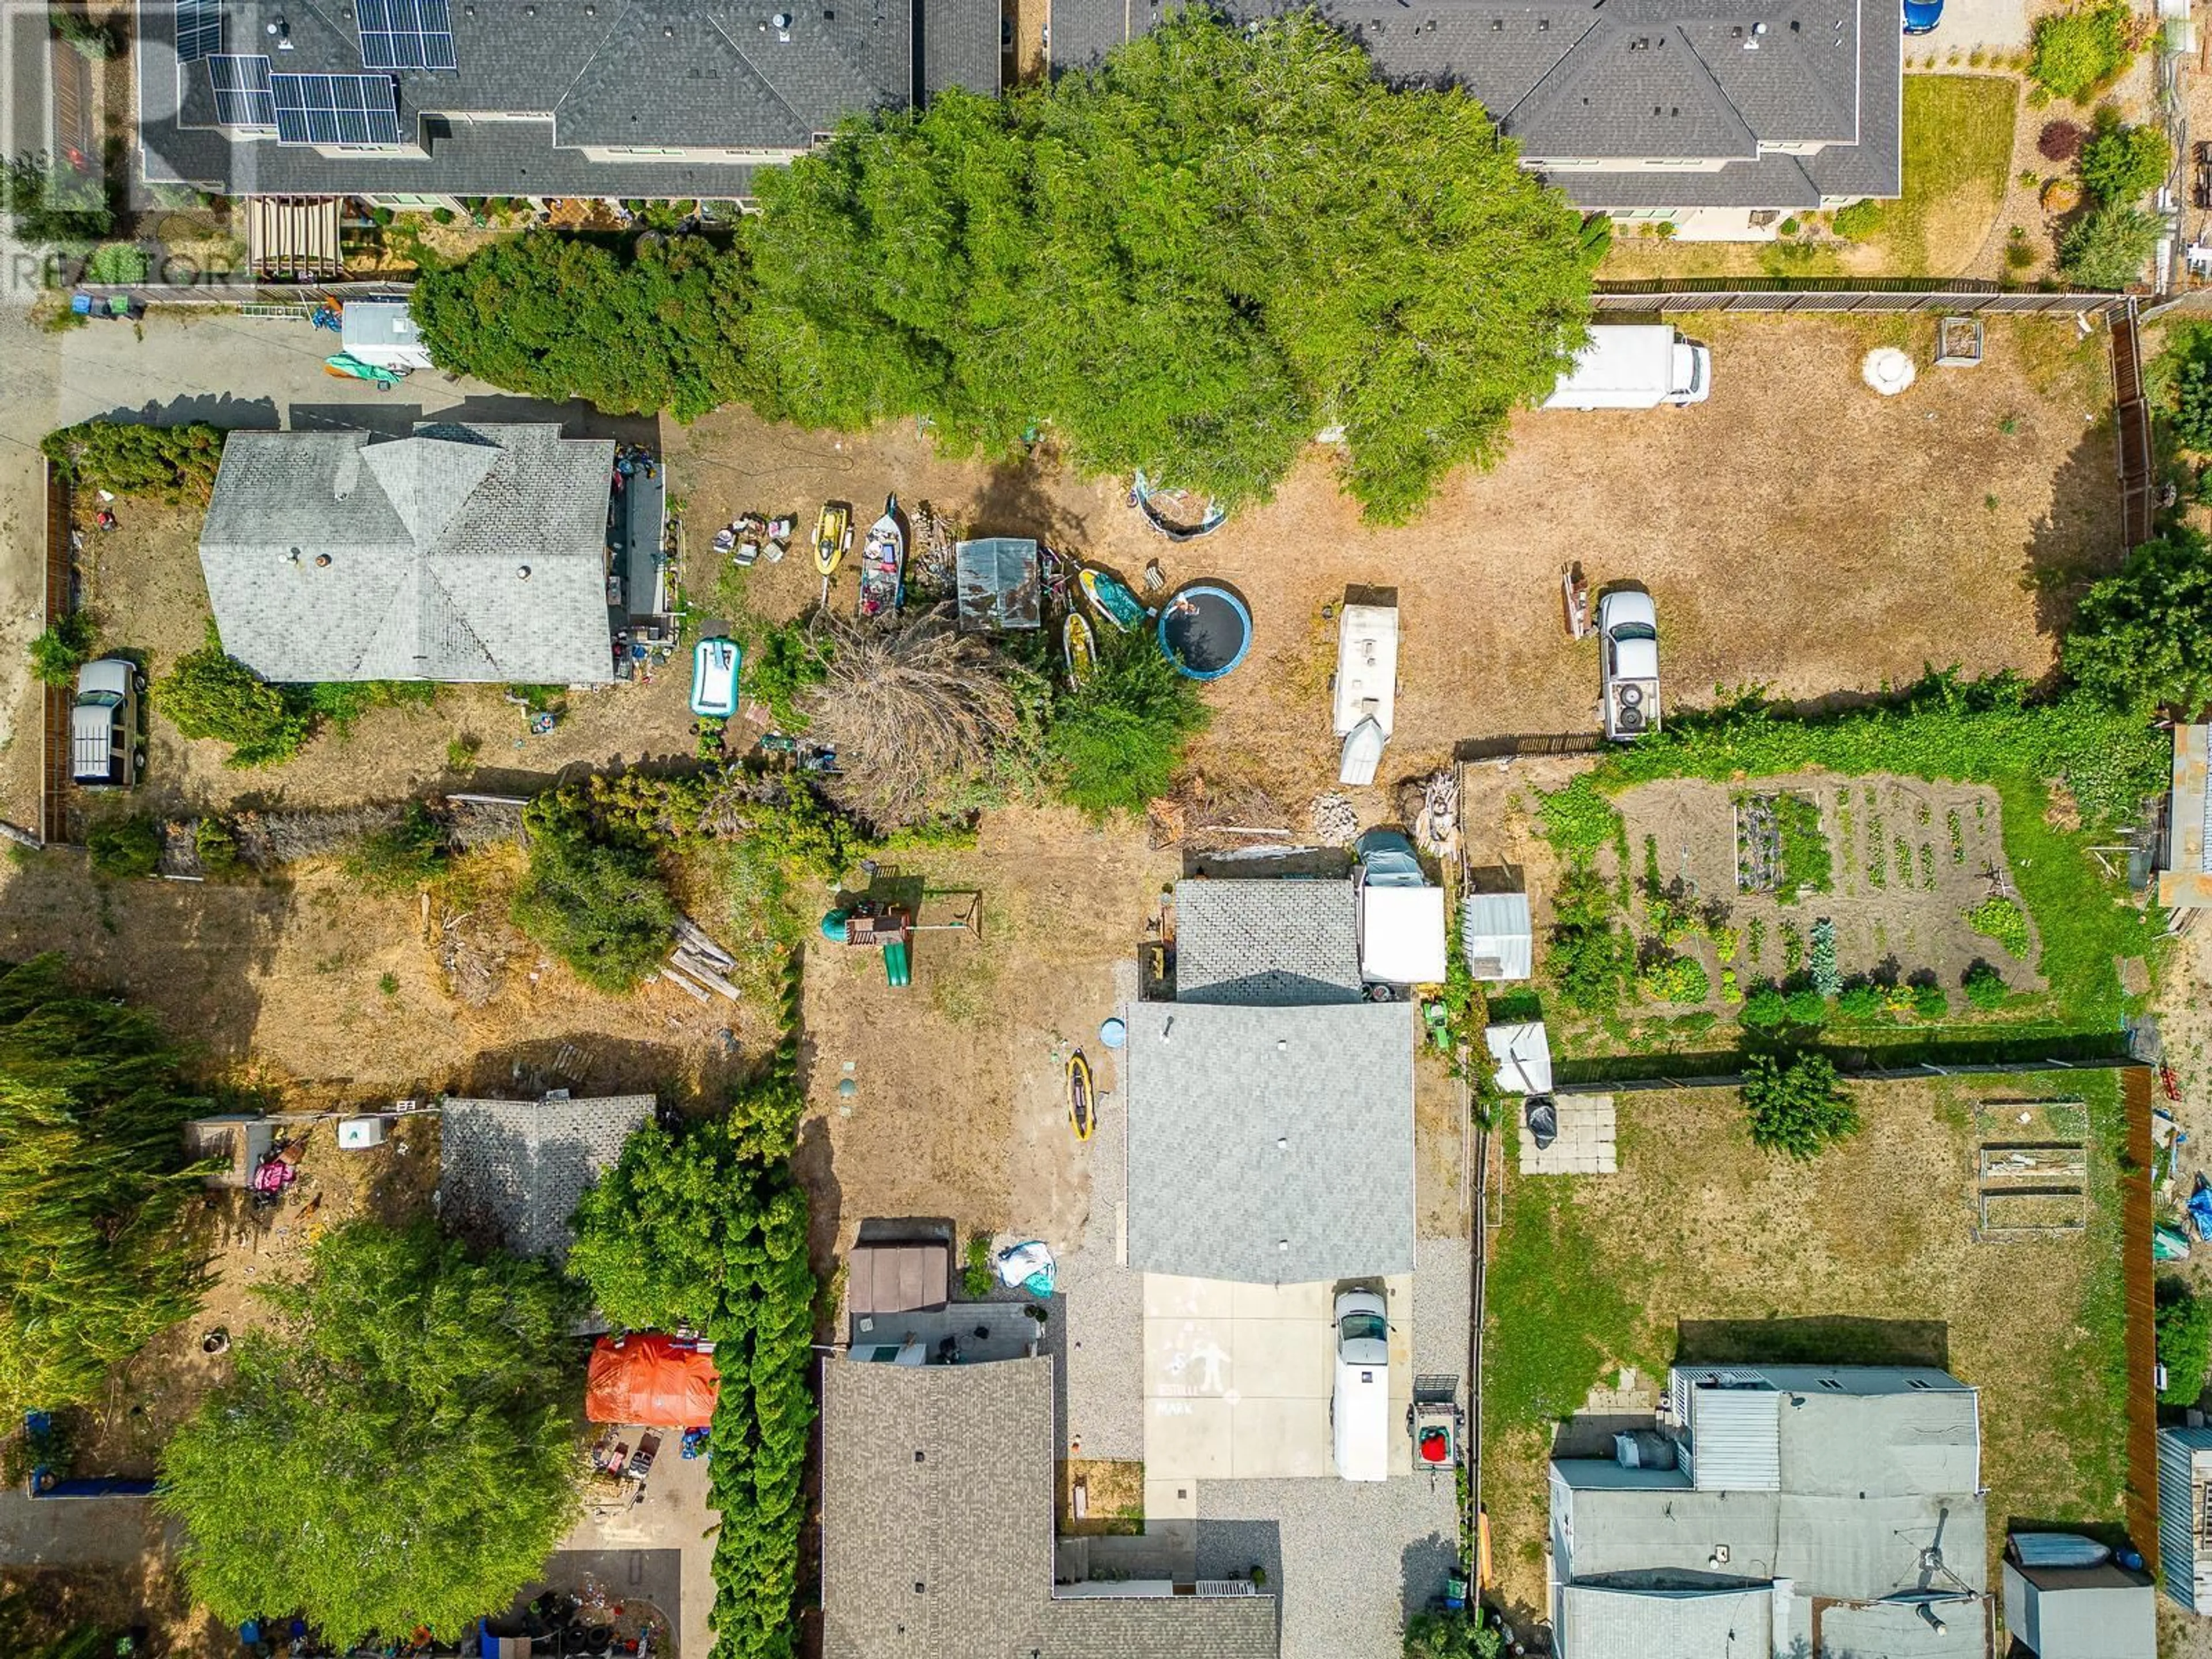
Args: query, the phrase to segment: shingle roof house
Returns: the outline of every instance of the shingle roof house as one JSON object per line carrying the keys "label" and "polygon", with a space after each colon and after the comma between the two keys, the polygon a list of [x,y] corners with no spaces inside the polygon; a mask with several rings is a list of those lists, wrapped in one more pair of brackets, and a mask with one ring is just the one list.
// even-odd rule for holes
{"label": "shingle roof house", "polygon": [[1411,1273],[1413,1264],[1413,1012],[1404,1002],[1281,1007],[1138,1002],[1128,1008],[1126,1051],[1127,1264],[1139,1271],[1268,1285]]}
{"label": "shingle roof house", "polygon": [[914,1367],[832,1359],[824,1367],[822,1602],[823,1659],[962,1659],[987,1654],[1025,1659],[1273,1659],[1278,1650],[1276,1603],[1246,1583],[1055,1583],[1053,1509],[1054,1435],[1052,1360],[1034,1357],[973,1364]]}
{"label": "shingle roof house", "polygon": [[269,681],[301,683],[370,680],[586,684],[612,680],[611,622],[605,588],[612,441],[564,439],[556,426],[422,424],[406,440],[380,440],[366,432],[234,432],[228,437],[202,532],[199,553],[224,648]]}
{"label": "shingle roof house", "polygon": [[[1899,193],[1902,28],[1894,0],[1319,0],[1320,15],[1364,43],[1384,74],[1398,82],[1464,85],[1521,146],[1523,164],[1543,173],[1579,206],[1643,217],[1669,216],[1703,208],[1795,210]],[[1160,0],[1052,0],[1050,46],[1054,70],[1080,67],[1153,25],[1166,11]],[[1296,9],[1291,0],[1232,0],[1228,9],[1243,21]]]}
{"label": "shingle roof house", "polygon": [[1191,879],[1178,883],[1175,890],[1177,1001],[1282,1007],[1359,1001],[1362,986],[1352,884],[1349,880]]}
{"label": "shingle roof house", "polygon": [[441,1103],[438,1206],[447,1224],[486,1230],[518,1254],[565,1255],[571,1237],[571,1218],[586,1186],[616,1164],[629,1135],[653,1117],[656,1102],[652,1095],[574,1099],[563,1093],[533,1100],[446,1098]]}
{"label": "shingle roof house", "polygon": [[1563,1659],[1708,1659],[1716,1653],[1850,1653],[1862,1659],[1983,1659],[1990,1640],[1985,1504],[1981,1493],[1978,1392],[1933,1368],[1788,1366],[1674,1369],[1659,1439],[1642,1436],[1635,1464],[1591,1458],[1558,1458],[1550,1469],[1555,1648]]}
{"label": "shingle roof house", "polygon": [[[915,106],[951,85],[995,95],[1000,84],[1000,8],[994,0],[769,0],[750,7],[723,0],[140,0],[134,43],[143,171],[150,182],[181,181],[228,195],[369,195],[394,200],[477,196],[738,198],[750,195],[754,169],[803,152],[846,114]],[[362,119],[332,127],[300,118],[332,94]]]}

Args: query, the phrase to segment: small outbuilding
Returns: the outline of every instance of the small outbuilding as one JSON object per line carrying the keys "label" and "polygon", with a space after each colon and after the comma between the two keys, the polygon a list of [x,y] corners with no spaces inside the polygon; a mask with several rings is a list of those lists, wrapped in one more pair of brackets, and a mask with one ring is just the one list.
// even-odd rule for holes
{"label": "small outbuilding", "polygon": [[1462,949],[1469,973],[1477,981],[1495,982],[1526,980],[1533,975],[1533,926],[1526,893],[1469,893],[1462,902]]}
{"label": "small outbuilding", "polygon": [[2212,823],[2212,798],[2209,798],[2208,738],[2212,738],[2212,726],[2197,723],[2174,727],[2168,818],[2158,885],[2158,902],[2167,908],[2198,908],[2212,907],[2212,841],[2208,841],[2208,823]]}
{"label": "small outbuilding", "polygon": [[1541,1020],[1493,1025],[1486,1029],[1486,1038],[1494,1062],[1498,1085],[1508,1096],[1531,1096],[1548,1094],[1553,1091],[1553,1071],[1547,1030]]}
{"label": "small outbuilding", "polygon": [[1024,538],[992,538],[957,543],[955,558],[957,628],[962,632],[1033,630],[1042,627],[1041,568],[1038,543]]}
{"label": "small outbuilding", "polygon": [[[2040,1659],[2155,1659],[2157,1650],[2154,1581],[2148,1573],[2123,1567],[2103,1547],[2088,1540],[2030,1534],[2009,1540],[2002,1564],[2002,1605],[2005,1626],[2017,1644]],[[2103,1556],[2093,1565],[2034,1565],[2042,1554],[2066,1555],[2068,1552],[2039,1547],[2052,1544],[2081,1546],[2081,1559]]]}

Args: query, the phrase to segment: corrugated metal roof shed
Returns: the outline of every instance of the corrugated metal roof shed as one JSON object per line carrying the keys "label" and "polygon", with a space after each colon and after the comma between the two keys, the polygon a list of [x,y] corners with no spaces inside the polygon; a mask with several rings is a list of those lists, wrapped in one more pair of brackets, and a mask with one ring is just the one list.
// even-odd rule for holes
{"label": "corrugated metal roof shed", "polygon": [[1778,1492],[1782,1487],[1779,1419],[1780,1395],[1767,1389],[1699,1388],[1692,1391],[1691,1424],[1694,1480],[1698,1490],[1711,1492]]}
{"label": "corrugated metal roof shed", "polygon": [[1469,894],[1462,900],[1462,951],[1470,973],[1477,981],[1497,981],[1526,980],[1533,975],[1533,927],[1526,893]]}

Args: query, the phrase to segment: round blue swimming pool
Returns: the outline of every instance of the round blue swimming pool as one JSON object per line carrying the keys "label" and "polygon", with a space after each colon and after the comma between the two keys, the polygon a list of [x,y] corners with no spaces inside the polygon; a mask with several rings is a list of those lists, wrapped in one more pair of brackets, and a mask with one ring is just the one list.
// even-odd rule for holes
{"label": "round blue swimming pool", "polygon": [[1182,589],[1162,607],[1156,629],[1160,649],[1186,676],[1203,681],[1217,679],[1236,668],[1244,659],[1252,638],[1252,618],[1242,598],[1224,586],[1200,582]]}

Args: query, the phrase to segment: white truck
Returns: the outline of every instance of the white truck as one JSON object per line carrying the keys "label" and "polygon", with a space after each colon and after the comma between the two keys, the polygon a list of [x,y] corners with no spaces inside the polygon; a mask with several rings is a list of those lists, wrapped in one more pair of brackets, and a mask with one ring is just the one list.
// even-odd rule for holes
{"label": "white truck", "polygon": [[1598,621],[1602,669],[1604,732],[1608,739],[1624,742],[1659,729],[1661,720],[1656,606],[1649,593],[1637,590],[1620,590],[1603,595],[1599,603]]}
{"label": "white truck", "polygon": [[1553,394],[1541,406],[1547,409],[1636,410],[1694,404],[1706,401],[1711,391],[1711,351],[1708,346],[1684,339],[1669,325],[1598,325],[1589,328],[1589,343],[1577,354],[1573,368],[1561,376]]}

